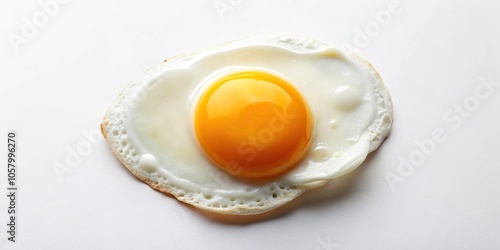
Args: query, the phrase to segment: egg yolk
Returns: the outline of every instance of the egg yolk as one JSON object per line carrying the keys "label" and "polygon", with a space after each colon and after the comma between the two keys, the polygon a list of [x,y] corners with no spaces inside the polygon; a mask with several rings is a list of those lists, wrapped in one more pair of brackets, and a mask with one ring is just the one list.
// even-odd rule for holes
{"label": "egg yolk", "polygon": [[302,158],[309,148],[313,129],[313,119],[310,108],[297,90],[290,84],[277,76],[264,72],[255,71],[234,73],[221,78],[209,86],[201,96],[194,112],[194,125],[197,138],[203,150],[214,164],[234,176],[249,178],[262,178],[273,177],[283,173],[292,168]]}

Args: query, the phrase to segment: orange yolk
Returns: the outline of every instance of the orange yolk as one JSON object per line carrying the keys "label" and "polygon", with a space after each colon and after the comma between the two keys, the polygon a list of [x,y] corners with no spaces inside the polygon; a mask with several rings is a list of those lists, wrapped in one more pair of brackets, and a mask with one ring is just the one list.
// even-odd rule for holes
{"label": "orange yolk", "polygon": [[294,167],[297,162],[302,159],[309,147],[312,134],[313,120],[311,112],[305,100],[294,87],[282,79],[269,73],[254,71],[256,72],[241,72],[228,75],[213,83],[201,96],[194,114],[194,123],[197,139],[208,157],[220,168],[235,176],[247,178],[263,178],[276,176]]}

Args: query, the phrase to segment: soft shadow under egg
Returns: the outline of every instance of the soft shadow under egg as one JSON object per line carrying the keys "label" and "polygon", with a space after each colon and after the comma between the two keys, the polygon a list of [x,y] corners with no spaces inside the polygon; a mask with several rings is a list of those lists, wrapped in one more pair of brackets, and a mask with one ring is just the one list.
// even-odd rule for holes
{"label": "soft shadow under egg", "polygon": [[200,217],[216,223],[220,223],[232,225],[247,225],[264,221],[278,220],[282,218],[285,218],[290,215],[298,209],[309,209],[332,205],[340,200],[347,199],[355,192],[353,188],[356,184],[358,180],[365,170],[370,164],[374,155],[370,154],[362,165],[346,175],[331,180],[323,186],[310,190],[297,198],[282,206],[264,213],[253,215],[228,215],[215,213],[197,209],[186,204],[185,207],[188,207],[192,211],[202,215],[204,215]]}

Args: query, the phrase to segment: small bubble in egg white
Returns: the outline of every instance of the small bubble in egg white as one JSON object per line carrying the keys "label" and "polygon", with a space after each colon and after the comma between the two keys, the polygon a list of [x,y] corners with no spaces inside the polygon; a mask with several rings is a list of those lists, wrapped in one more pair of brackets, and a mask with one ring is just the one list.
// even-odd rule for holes
{"label": "small bubble in egg white", "polygon": [[338,158],[342,156],[343,152],[341,151],[336,151],[333,155],[333,157]]}
{"label": "small bubble in egg white", "polygon": [[337,87],[334,92],[334,101],[337,107],[339,107],[341,110],[348,111],[352,110],[359,106],[361,102],[362,97],[359,91],[359,90],[352,86],[346,85],[342,85],[338,87]]}
{"label": "small bubble in egg white", "polygon": [[320,143],[317,143],[312,152],[312,159],[315,161],[322,161],[326,160],[332,156],[331,151],[327,143],[323,142],[318,142]]}
{"label": "small bubble in egg white", "polygon": [[331,119],[330,122],[330,124],[331,128],[335,128],[338,127],[338,123],[335,119]]}

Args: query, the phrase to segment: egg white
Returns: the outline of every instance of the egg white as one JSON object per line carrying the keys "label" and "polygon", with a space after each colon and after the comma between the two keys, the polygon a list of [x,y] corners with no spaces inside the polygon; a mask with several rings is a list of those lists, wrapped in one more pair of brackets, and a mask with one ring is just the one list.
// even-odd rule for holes
{"label": "egg white", "polygon": [[[388,92],[378,74],[370,65],[351,53],[316,41],[285,37],[246,39],[226,44],[216,48],[173,58],[150,70],[127,87],[107,113],[102,124],[103,132],[118,157],[131,172],[156,189],[170,193],[180,200],[209,211],[232,214],[255,214],[267,211],[288,202],[307,190],[322,185],[331,179],[350,172],[361,164],[368,154],[377,148],[390,131],[392,120],[392,104]],[[195,138],[192,122],[192,108],[196,103],[198,94],[217,77],[239,70],[262,70],[285,78],[299,90],[312,108],[315,120],[313,141],[309,152],[293,170],[275,180],[264,183],[249,183],[234,178],[213,165],[205,156]]]}

